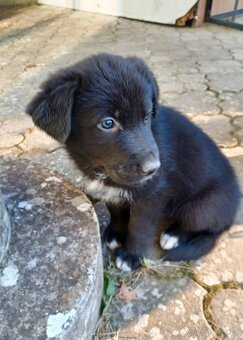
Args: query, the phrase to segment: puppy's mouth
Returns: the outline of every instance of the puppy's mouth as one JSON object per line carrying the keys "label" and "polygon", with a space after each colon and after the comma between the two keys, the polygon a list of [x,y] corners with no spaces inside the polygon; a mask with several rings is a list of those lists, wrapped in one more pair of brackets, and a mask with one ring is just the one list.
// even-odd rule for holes
{"label": "puppy's mouth", "polygon": [[146,175],[136,174],[132,173],[134,172],[129,172],[127,173],[123,171],[118,171],[114,169],[108,169],[110,170],[106,170],[106,172],[111,180],[117,184],[129,187],[135,187],[146,184],[146,183],[154,177],[158,171],[158,170]]}

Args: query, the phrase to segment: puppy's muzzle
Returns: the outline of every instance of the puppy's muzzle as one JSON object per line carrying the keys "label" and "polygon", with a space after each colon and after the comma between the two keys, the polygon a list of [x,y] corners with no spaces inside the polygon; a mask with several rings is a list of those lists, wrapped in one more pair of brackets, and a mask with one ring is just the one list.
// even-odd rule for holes
{"label": "puppy's muzzle", "polygon": [[140,170],[142,175],[146,176],[151,175],[157,172],[161,165],[159,158],[155,156],[151,155],[149,156],[148,156],[140,166]]}

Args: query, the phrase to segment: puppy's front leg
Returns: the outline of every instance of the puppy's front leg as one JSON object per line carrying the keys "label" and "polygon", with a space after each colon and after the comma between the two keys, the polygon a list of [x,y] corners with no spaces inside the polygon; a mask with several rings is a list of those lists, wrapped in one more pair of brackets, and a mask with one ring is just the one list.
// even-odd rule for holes
{"label": "puppy's front leg", "polygon": [[130,211],[130,207],[125,205],[123,206],[107,205],[111,218],[110,223],[107,228],[105,232],[105,241],[107,246],[110,250],[114,250],[120,247],[125,241],[127,233],[129,219]]}
{"label": "puppy's front leg", "polygon": [[130,218],[128,226],[128,231],[125,243],[123,247],[119,248],[116,252],[116,264],[118,268],[124,271],[130,271],[139,267],[143,258],[146,254],[148,250],[152,248],[155,238],[157,228],[159,225],[159,219],[155,211],[151,211],[151,208],[147,207],[140,207],[135,205],[130,208]]}

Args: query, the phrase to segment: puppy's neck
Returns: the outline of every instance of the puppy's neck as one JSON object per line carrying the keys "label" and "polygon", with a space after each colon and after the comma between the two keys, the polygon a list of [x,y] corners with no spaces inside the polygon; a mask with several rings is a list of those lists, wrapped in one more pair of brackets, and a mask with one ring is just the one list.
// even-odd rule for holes
{"label": "puppy's neck", "polygon": [[107,175],[95,168],[87,170],[80,170],[81,174],[81,182],[80,180],[82,190],[87,194],[96,199],[109,203],[117,204],[118,205],[123,204],[126,202],[133,202],[132,193],[128,190],[112,184],[114,183],[109,179]]}

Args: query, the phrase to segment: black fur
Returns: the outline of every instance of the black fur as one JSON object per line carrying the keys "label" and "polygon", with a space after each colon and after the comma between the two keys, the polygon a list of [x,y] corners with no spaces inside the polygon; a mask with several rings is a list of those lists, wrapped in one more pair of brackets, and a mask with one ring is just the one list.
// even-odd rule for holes
{"label": "black fur", "polygon": [[[167,260],[185,260],[196,259],[209,252],[213,247],[219,235],[231,226],[239,203],[240,193],[235,175],[229,163],[210,138],[181,114],[170,108],[158,105],[158,88],[155,78],[143,61],[135,57],[130,58],[101,54],[87,59],[50,77],[42,86],[41,91],[27,107],[27,113],[31,115],[36,124],[54,138],[66,144],[68,151],[86,177],[86,182],[97,181],[104,184],[102,194],[97,186],[96,196],[104,196],[108,202],[111,214],[111,223],[107,232],[108,241],[114,237],[123,245],[117,252],[117,256],[128,263],[130,267],[137,267],[138,259],[143,257],[153,244],[155,235],[160,227],[163,220],[168,219],[176,221],[179,238],[179,246],[166,252]],[[112,117],[115,128],[105,130],[100,124],[105,117]]]}

